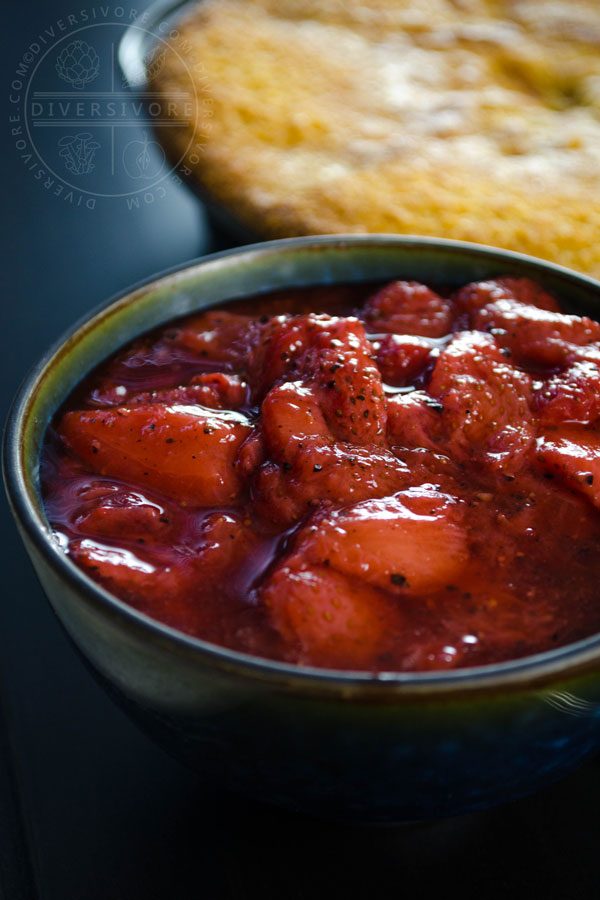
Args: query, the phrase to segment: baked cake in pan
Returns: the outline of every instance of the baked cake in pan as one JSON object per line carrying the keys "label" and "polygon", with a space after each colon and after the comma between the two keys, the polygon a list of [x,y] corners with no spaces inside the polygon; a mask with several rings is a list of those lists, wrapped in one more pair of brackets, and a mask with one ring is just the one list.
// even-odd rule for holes
{"label": "baked cake in pan", "polygon": [[212,200],[258,237],[341,232],[396,232],[450,237],[516,249],[600,276],[600,2],[592,0],[370,0],[208,0],[198,5],[178,26],[167,52],[161,52],[150,74],[151,88],[167,97],[172,126],[159,129],[164,146]]}

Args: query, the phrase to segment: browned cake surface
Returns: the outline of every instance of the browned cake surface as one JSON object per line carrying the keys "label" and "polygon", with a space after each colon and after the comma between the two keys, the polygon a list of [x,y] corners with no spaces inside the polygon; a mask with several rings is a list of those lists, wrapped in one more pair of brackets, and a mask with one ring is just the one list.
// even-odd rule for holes
{"label": "browned cake surface", "polygon": [[[263,237],[336,232],[398,232],[441,236],[499,245],[553,260],[600,276],[600,4],[595,0],[526,0],[376,0],[367,4],[352,0],[210,0],[201,4],[179,27],[170,49],[157,57],[151,71],[152,88],[175,98],[168,105],[172,117],[188,124],[161,129],[172,159],[182,158],[201,185],[242,223]],[[192,100],[174,97],[177,92],[191,94]]]}

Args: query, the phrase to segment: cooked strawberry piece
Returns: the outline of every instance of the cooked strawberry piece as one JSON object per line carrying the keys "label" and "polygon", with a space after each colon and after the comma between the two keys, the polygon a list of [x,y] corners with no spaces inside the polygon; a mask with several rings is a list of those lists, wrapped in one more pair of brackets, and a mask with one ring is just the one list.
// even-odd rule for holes
{"label": "cooked strawberry piece", "polygon": [[363,326],[355,319],[311,314],[297,317],[281,316],[265,324],[261,340],[250,357],[248,371],[254,397],[259,400],[273,384],[281,380],[299,382],[313,391],[329,429],[336,438],[357,443],[382,444],[385,437],[385,403],[380,374],[373,362],[372,349],[366,338]]}
{"label": "cooked strawberry piece", "polygon": [[478,640],[470,643],[473,648],[484,643],[489,652],[489,660],[504,659],[533,652],[540,635],[550,643],[552,634],[557,626],[556,612],[547,598],[547,593],[530,585],[527,591],[527,601],[506,582],[506,578],[488,570],[475,570],[466,574],[461,586],[461,593],[457,592],[457,602],[444,611],[440,609],[444,628],[455,646],[464,643],[464,637],[470,635]]}
{"label": "cooked strawberry piece", "polygon": [[168,405],[177,404],[199,405],[214,409],[236,409],[248,403],[249,399],[248,385],[238,376],[219,372],[192,376],[187,384],[138,393],[135,389],[128,389],[124,386],[106,383],[104,389],[95,393],[94,400],[103,406],[145,406],[152,403]]}
{"label": "cooked strawberry piece", "polygon": [[478,310],[473,317],[473,327],[482,331],[492,332],[501,346],[507,348],[518,362],[552,367],[565,364],[573,353],[573,345],[583,346],[600,340],[600,324],[588,318],[554,312],[508,299],[501,299]]}
{"label": "cooked strawberry piece", "polygon": [[239,376],[223,373],[209,373],[193,376],[187,385],[166,389],[135,394],[127,398],[127,407],[138,406],[145,406],[152,403],[158,403],[166,405],[180,404],[191,405],[198,405],[213,409],[236,409],[248,402],[248,386]]}
{"label": "cooked strawberry piece", "polygon": [[322,566],[316,566],[309,570],[296,566],[282,565],[276,569],[261,591],[261,599],[270,611],[273,623],[297,654],[298,661],[335,668],[358,668],[369,664],[389,633],[397,632],[401,627],[400,612],[376,589]]}
{"label": "cooked strawberry piece", "polygon": [[457,501],[431,487],[423,486],[379,500],[368,500],[347,509],[330,513],[307,529],[304,539],[300,538],[297,554],[312,563],[327,564],[354,579],[364,580],[375,587],[397,594],[422,594],[434,591],[453,581],[461,572],[468,558],[467,541],[460,523]]}
{"label": "cooked strawberry piece", "polygon": [[407,467],[391,453],[378,447],[360,447],[342,443],[331,443],[319,437],[299,440],[293,454],[291,444],[288,451],[292,460],[279,465],[269,462],[260,469],[252,491],[256,507],[264,517],[270,520],[290,524],[323,502],[339,505],[355,503],[370,497],[382,497],[402,489],[409,483],[410,473]]}
{"label": "cooked strawberry piece", "polygon": [[[106,587],[122,596],[142,611],[151,613],[171,625],[199,635],[207,626],[206,615],[207,603],[215,603],[211,593],[216,590],[221,604],[228,598],[247,593],[253,581],[265,567],[266,559],[259,552],[260,540],[249,521],[234,512],[219,512],[211,513],[203,520],[198,533],[189,532],[185,540],[173,543],[172,535],[163,535],[164,543],[139,543],[131,550],[124,548],[122,538],[114,533],[109,539],[119,539],[119,546],[88,539],[73,542],[71,548],[76,561]],[[228,624],[224,621],[222,629],[218,629],[221,639],[226,632]],[[129,543],[135,538],[132,534],[126,536]]]}
{"label": "cooked strawberry piece", "polygon": [[539,414],[540,420],[544,425],[559,425],[566,422],[575,422],[583,424],[593,423],[600,415],[600,369],[597,363],[583,361],[575,363],[566,370],[547,379],[534,392],[534,407]]}
{"label": "cooked strawberry piece", "polygon": [[314,335],[312,346],[299,362],[300,375],[314,390],[329,428],[336,439],[357,444],[382,445],[385,441],[386,416],[385,401],[380,373],[373,361],[372,349],[366,338],[363,325],[353,318],[331,319],[329,325]]}
{"label": "cooked strawberry piece", "polygon": [[188,349],[202,360],[220,363],[238,364],[255,341],[257,327],[251,317],[222,310],[210,310],[187,318],[165,334],[168,340],[177,347]]}
{"label": "cooked strawberry piece", "polygon": [[141,551],[133,552],[125,548],[113,546],[88,538],[72,541],[69,547],[69,553],[78,565],[102,585],[138,609],[174,627],[178,627],[193,632],[198,630],[202,620],[201,604],[194,603],[195,579],[192,560],[180,558],[177,564],[167,565],[159,563],[141,555]]}
{"label": "cooked strawberry piece", "polygon": [[556,298],[551,294],[546,291],[536,282],[526,277],[502,277],[497,280],[498,284],[502,286],[507,292],[507,296],[511,296],[522,303],[555,312],[560,312],[560,306]]}
{"label": "cooked strawberry piece", "polygon": [[440,490],[462,496],[464,492],[460,488],[461,482],[464,486],[464,467],[454,461],[448,456],[440,452],[424,448],[412,448],[394,447],[393,451],[396,458],[406,465],[410,473],[409,485],[435,484]]}
{"label": "cooked strawberry piece", "polygon": [[384,383],[394,386],[405,386],[410,384],[420,375],[424,372],[430,360],[432,346],[430,342],[417,336],[390,334],[375,343],[378,366]]}
{"label": "cooked strawberry piece", "polygon": [[300,382],[287,382],[270,390],[262,404],[262,428],[268,448],[274,459],[286,458],[289,462],[296,454],[297,446],[305,437],[318,435],[325,437],[331,437],[320,406],[313,390]]}
{"label": "cooked strawberry piece", "polygon": [[449,669],[475,664],[480,661],[481,646],[486,646],[486,662],[492,662],[535,651],[537,636],[543,633],[549,642],[556,627],[556,620],[550,607],[539,600],[534,607],[488,572],[485,576],[467,572],[461,576],[460,590],[454,586],[428,601],[432,622],[427,629],[418,630],[416,635],[407,634],[403,641],[404,661],[403,668],[413,671]]}
{"label": "cooked strawberry piece", "polygon": [[141,543],[159,541],[168,542],[172,530],[170,521],[163,507],[153,502],[139,492],[129,491],[123,489],[104,494],[94,502],[88,491],[85,505],[73,522],[81,533],[114,538]]}
{"label": "cooked strawberry piece", "polygon": [[259,401],[271,387],[282,380],[296,380],[301,377],[302,360],[307,351],[314,346],[321,334],[329,335],[332,329],[342,327],[346,320],[323,314],[309,313],[295,316],[287,315],[276,316],[261,324],[261,331],[248,360],[248,375],[253,387],[253,396]]}
{"label": "cooked strawberry piece", "polygon": [[239,513],[219,511],[209,515],[203,523],[198,543],[194,545],[195,571],[199,584],[218,586],[218,590],[225,595],[246,595],[252,583],[266,564],[265,559],[258,552],[260,538],[249,519]]}
{"label": "cooked strawberry piece", "polygon": [[300,492],[305,484],[309,496],[345,503],[358,501],[359,496],[382,496],[381,492],[392,493],[404,486],[409,473],[404,465],[398,461],[391,452],[376,446],[358,446],[342,442],[329,443],[317,438],[310,438],[302,442],[303,446],[299,448],[290,473],[290,480],[296,481]]}
{"label": "cooked strawberry piece", "polygon": [[[314,502],[308,497],[299,497],[295,496],[298,492],[294,490],[295,485],[290,486],[290,479],[280,466],[271,462],[265,462],[257,471],[251,492],[254,506],[261,518],[271,522],[276,523],[282,527],[291,525],[301,518],[304,513]],[[314,506],[318,505],[319,501],[315,499]]]}
{"label": "cooked strawberry piece", "polygon": [[575,425],[567,425],[545,435],[537,440],[537,460],[551,474],[562,480],[566,486],[585,495],[596,507],[600,508],[600,434],[587,428]]}
{"label": "cooked strawberry piece", "polygon": [[420,335],[430,337],[441,337],[450,332],[452,324],[452,304],[424,285],[414,282],[396,281],[387,285],[366,301],[363,316],[370,330],[377,332],[388,332],[404,335]]}
{"label": "cooked strawberry piece", "polygon": [[66,412],[58,427],[58,432],[67,446],[95,471],[112,477],[123,478],[141,486],[153,488],[178,500],[200,506],[236,503],[242,485],[233,465],[238,448],[252,428],[239,413],[208,414],[200,408],[183,405],[167,406],[157,405],[111,410]]}
{"label": "cooked strawberry piece", "polygon": [[389,398],[387,403],[388,419],[387,426],[389,443],[393,446],[397,445],[408,448],[422,448],[434,449],[441,432],[441,414],[444,408],[441,403],[422,391],[415,391],[408,394],[397,395]]}
{"label": "cooked strawberry piece", "polygon": [[96,385],[84,399],[89,406],[124,406],[130,396],[141,391],[147,392],[174,387],[187,381],[198,365],[198,359],[190,352],[182,352],[163,337],[156,338],[146,337],[135,342],[104,365]]}
{"label": "cooked strawberry piece", "polygon": [[521,301],[521,303],[554,312],[560,312],[560,308],[556,299],[544,290],[535,282],[527,278],[519,278],[505,277],[492,280],[470,283],[459,290],[455,296],[455,300],[457,307],[460,312],[472,314],[482,307],[503,299]]}
{"label": "cooked strawberry piece", "polygon": [[279,380],[285,376],[295,380],[298,360],[311,344],[315,333],[331,321],[331,317],[324,315],[308,314],[296,316],[285,315],[275,316],[262,325],[260,335],[248,358],[248,376],[253,388],[253,395],[256,400],[261,400],[269,389]]}
{"label": "cooked strawberry piece", "polygon": [[594,342],[581,346],[571,345],[571,354],[567,356],[567,362],[570,364],[577,362],[586,362],[593,363],[595,366],[600,367],[600,342]]}
{"label": "cooked strawberry piece", "polygon": [[475,457],[490,467],[508,471],[520,465],[533,442],[534,430],[530,408],[531,380],[529,376],[510,365],[500,351],[491,336],[469,332],[457,335],[441,353],[434,368],[428,392],[442,404],[441,423],[449,442],[448,451],[454,459]]}
{"label": "cooked strawberry piece", "polygon": [[251,478],[259,467],[266,461],[267,455],[267,448],[265,442],[263,433],[261,427],[255,427],[250,434],[243,442],[240,447],[235,460],[234,465],[243,481],[249,483]]}

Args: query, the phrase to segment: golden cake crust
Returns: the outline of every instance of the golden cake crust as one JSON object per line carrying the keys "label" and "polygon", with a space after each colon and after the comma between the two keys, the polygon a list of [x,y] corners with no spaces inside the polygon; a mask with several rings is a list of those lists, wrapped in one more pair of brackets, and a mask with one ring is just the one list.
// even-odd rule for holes
{"label": "golden cake crust", "polygon": [[[161,136],[172,160],[179,160],[209,195],[253,233],[267,237],[339,232],[387,232],[432,235],[492,244],[546,258],[600,276],[600,4],[592,0],[372,0],[366,5],[357,0],[206,0],[179,26],[175,37],[151,73],[151,87],[167,97],[170,117],[184,124],[161,128]],[[192,100],[176,99],[187,91]]]}

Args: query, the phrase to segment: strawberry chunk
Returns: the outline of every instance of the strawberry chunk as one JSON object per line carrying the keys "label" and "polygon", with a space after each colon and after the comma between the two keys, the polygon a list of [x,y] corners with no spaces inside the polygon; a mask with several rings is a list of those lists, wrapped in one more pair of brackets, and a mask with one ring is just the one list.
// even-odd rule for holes
{"label": "strawberry chunk", "polygon": [[424,594],[440,588],[453,581],[464,567],[468,557],[466,536],[460,526],[457,501],[429,486],[421,486],[381,500],[369,500],[346,509],[328,514],[314,526],[309,527],[305,538],[299,542],[298,553],[313,563],[325,563],[354,579],[363,579],[375,587],[397,594]]}
{"label": "strawberry chunk", "polygon": [[253,581],[266,565],[265,557],[258,552],[260,539],[250,521],[235,511],[224,512],[220,511],[211,514],[204,520],[198,542],[194,547],[196,577],[201,585],[218,585],[219,593],[228,596],[246,596]]}
{"label": "strawberry chunk", "polygon": [[331,319],[327,327],[315,334],[312,345],[299,363],[300,374],[313,389],[318,400],[329,428],[336,439],[357,444],[381,445],[385,442],[386,420],[385,398],[380,374],[373,360],[372,349],[366,337],[362,324],[353,318]]}
{"label": "strawberry chunk", "polygon": [[190,350],[201,359],[209,362],[236,364],[247,355],[248,348],[254,344],[257,329],[251,317],[221,310],[211,310],[187,318],[166,333],[168,340],[176,346]]}
{"label": "strawberry chunk", "polygon": [[[72,542],[69,549],[76,561],[98,581],[142,611],[169,624],[191,633],[206,634],[208,623],[206,616],[206,601],[215,602],[210,593],[217,590],[219,602],[247,595],[252,583],[266,566],[266,555],[260,553],[260,538],[248,522],[237,513],[220,511],[205,517],[197,533],[177,534],[177,541],[173,541],[174,528],[164,524],[165,532],[156,543],[148,541],[129,549],[125,545],[134,539],[133,533],[120,535],[114,532],[106,536],[110,542],[84,538]],[[223,640],[228,628],[226,619],[217,630],[217,639]],[[112,540],[118,540],[119,546],[113,545]]]}
{"label": "strawberry chunk", "polygon": [[363,316],[370,329],[379,332],[388,332],[404,335],[419,335],[437,338],[445,335],[450,332],[452,325],[452,304],[424,285],[414,282],[396,281],[387,285],[366,301]]}
{"label": "strawberry chunk", "polygon": [[344,443],[331,443],[319,437],[309,437],[298,441],[293,454],[289,445],[287,452],[291,461],[284,461],[282,465],[267,463],[259,469],[253,489],[254,502],[261,515],[269,520],[289,524],[297,520],[308,511],[324,502],[337,505],[355,503],[370,497],[382,497],[402,489],[409,483],[410,473],[407,466],[388,451],[378,447],[360,447]]}
{"label": "strawberry chunk", "polygon": [[[557,626],[556,608],[547,592],[536,587],[529,587],[526,594],[528,602],[524,600],[523,591],[516,591],[511,581],[488,570],[473,569],[461,582],[461,589],[464,600],[459,595],[455,606],[441,613],[448,643],[464,653],[466,642],[475,653],[478,647],[485,646],[488,661],[511,658],[535,652],[539,645],[540,636],[550,645]],[[531,602],[535,595],[535,603]]]}
{"label": "strawberry chunk", "polygon": [[534,407],[538,411],[541,422],[545,425],[560,425],[565,422],[575,422],[588,425],[600,417],[600,369],[597,363],[586,361],[578,361],[564,371],[546,379],[534,392]]}
{"label": "strawberry chunk", "polygon": [[82,508],[76,515],[74,523],[80,533],[141,543],[161,541],[166,543],[172,530],[169,519],[164,508],[139,492],[118,489],[104,494],[90,505],[88,492],[87,508]]}
{"label": "strawberry chunk", "polygon": [[273,624],[295,651],[299,662],[336,668],[358,668],[370,662],[388,633],[401,627],[400,614],[378,590],[322,566],[316,566],[309,570],[296,566],[283,565],[276,569],[262,589],[261,599],[271,613]]}
{"label": "strawberry chunk", "polygon": [[455,302],[460,312],[472,314],[482,307],[503,299],[520,301],[521,303],[554,312],[560,312],[558,301],[535,282],[527,278],[506,277],[490,280],[470,283],[459,290],[455,296]]}
{"label": "strawberry chunk", "polygon": [[238,448],[252,428],[239,413],[208,414],[201,408],[182,405],[166,406],[156,405],[110,410],[78,411],[66,413],[58,427],[58,433],[68,447],[95,471],[158,490],[180,501],[202,506],[235,503],[243,486],[233,465]]}
{"label": "strawberry chunk", "polygon": [[398,387],[410,385],[416,378],[424,372],[430,360],[432,346],[427,340],[417,336],[390,334],[373,344],[376,350],[377,362],[383,380],[386,384]]}
{"label": "strawberry chunk", "polygon": [[262,425],[266,443],[273,457],[277,459],[286,458],[290,460],[295,456],[298,443],[304,438],[311,435],[319,435],[325,437],[331,437],[325,418],[313,390],[300,382],[287,382],[270,390],[262,404]]}
{"label": "strawberry chunk", "polygon": [[455,459],[475,457],[492,469],[511,470],[520,465],[533,444],[534,432],[530,410],[531,380],[528,375],[516,369],[508,363],[491,336],[468,332],[456,336],[440,355],[434,368],[428,392],[442,404],[441,424],[449,441],[448,452]]}
{"label": "strawberry chunk", "polygon": [[100,378],[84,400],[87,405],[94,407],[103,406],[124,406],[131,395],[142,391],[149,391],[170,388],[186,382],[194,368],[198,363],[196,357],[175,347],[165,338],[156,339],[147,336],[137,341],[103,365]]}
{"label": "strawberry chunk", "polygon": [[262,338],[250,358],[248,369],[254,397],[259,399],[275,382],[287,381],[302,382],[305,387],[311,390],[322,411],[327,426],[335,438],[356,443],[383,444],[385,437],[385,401],[380,374],[373,360],[372,349],[366,338],[363,326],[355,319],[310,314],[295,317],[279,316],[265,325]]}
{"label": "strawberry chunk", "polygon": [[193,602],[195,579],[192,560],[180,559],[176,565],[164,565],[123,547],[115,547],[94,539],[84,538],[70,542],[69,553],[80,567],[103,586],[139,610],[172,626],[193,632],[199,629],[202,621],[201,606]]}
{"label": "strawberry chunk", "polygon": [[538,439],[536,456],[538,461],[547,472],[561,479],[568,488],[579,492],[589,499],[594,506],[600,509],[600,434],[582,426],[571,425],[562,427]]}
{"label": "strawberry chunk", "polygon": [[246,481],[250,481],[251,477],[262,464],[266,461],[267,455],[267,450],[262,429],[258,427],[253,429],[250,434],[241,445],[234,464],[241,478]]}
{"label": "strawberry chunk", "polygon": [[237,376],[219,372],[193,376],[187,385],[166,389],[134,394],[127,398],[127,407],[144,406],[153,403],[158,403],[166,405],[181,404],[202,406],[213,409],[237,409],[248,402],[248,387],[244,381]]}
{"label": "strawberry chunk", "polygon": [[407,448],[420,448],[434,449],[441,433],[441,415],[444,409],[443,405],[423,391],[415,391],[408,394],[398,395],[388,398],[388,439],[391,445],[397,445]]}
{"label": "strawberry chunk", "polygon": [[583,346],[600,340],[600,324],[588,318],[554,312],[528,305],[509,299],[501,299],[478,310],[473,316],[473,327],[482,331],[492,332],[501,346],[507,348],[519,363],[554,367],[565,364],[573,353],[573,345]]}
{"label": "strawberry chunk", "polygon": [[296,378],[298,361],[311,344],[315,333],[332,321],[331,317],[326,315],[308,314],[299,316],[282,315],[271,318],[268,322],[264,323],[258,340],[249,357],[248,366],[248,376],[253,388],[253,396],[259,401],[273,385],[285,376]]}
{"label": "strawberry chunk", "polygon": [[403,636],[403,669],[413,671],[424,671],[456,668],[481,663],[481,648],[485,647],[485,663],[535,652],[540,633],[549,641],[556,627],[556,619],[550,604],[545,604],[540,600],[534,605],[526,602],[512,590],[488,572],[483,575],[466,572],[461,576],[460,590],[446,591],[428,602],[434,617],[427,627]]}

